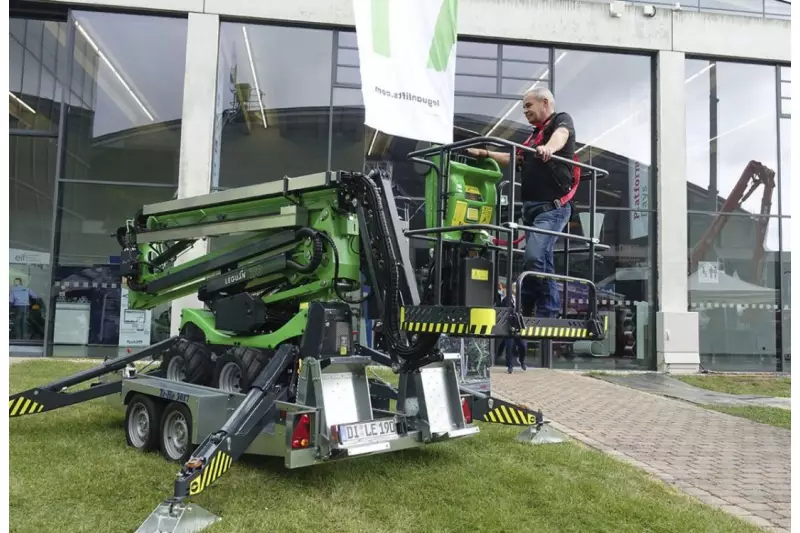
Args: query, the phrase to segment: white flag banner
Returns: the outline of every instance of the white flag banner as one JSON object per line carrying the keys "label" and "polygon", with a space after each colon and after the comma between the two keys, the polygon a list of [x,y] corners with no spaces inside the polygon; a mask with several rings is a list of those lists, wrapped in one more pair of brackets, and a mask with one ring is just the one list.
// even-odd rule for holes
{"label": "white flag banner", "polygon": [[353,0],[360,64],[360,68],[366,125],[387,134],[440,144],[453,142],[453,128],[458,0]]}
{"label": "white flag banner", "polygon": [[645,210],[650,209],[649,200],[649,168],[639,163],[638,161],[630,160],[628,180],[629,188],[629,205],[632,210],[630,214],[630,240],[649,236],[649,213],[640,210]]}

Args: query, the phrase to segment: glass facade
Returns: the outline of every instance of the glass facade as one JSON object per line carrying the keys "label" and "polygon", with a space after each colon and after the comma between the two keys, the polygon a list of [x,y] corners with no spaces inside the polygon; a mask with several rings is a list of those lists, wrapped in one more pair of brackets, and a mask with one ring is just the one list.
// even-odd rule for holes
{"label": "glass facade", "polygon": [[[110,355],[135,343],[151,344],[168,335],[170,312],[168,304],[133,320],[124,310],[125,292],[119,273],[119,247],[112,233],[144,204],[176,198],[179,172],[188,20],[184,18],[74,10],[63,22],[10,19],[10,324],[14,346],[37,345],[56,355]],[[708,368],[771,370],[790,353],[790,212],[790,68],[686,59],[688,208],[690,309],[700,312],[702,362]],[[522,95],[532,87],[550,87],[558,109],[570,113],[575,120],[579,160],[609,170],[610,176],[597,182],[596,236],[610,249],[596,253],[595,274],[601,312],[610,320],[602,357],[585,358],[572,354],[568,344],[555,346],[553,366],[560,368],[655,369],[656,255],[655,142],[653,56],[568,49],[503,42],[459,40],[456,64],[455,128],[522,142],[531,132],[520,108]],[[365,127],[356,36],[353,31],[222,21],[220,25],[211,190],[222,190],[327,170],[359,170],[379,164],[392,173],[400,216],[413,229],[425,226],[423,171],[405,157],[421,143]],[[775,173],[772,199],[763,210],[760,190],[732,208],[727,203],[750,160]],[[589,185],[583,183],[567,231],[588,234]],[[493,360],[489,344],[471,340],[464,349],[474,353],[472,375],[481,375]],[[590,277],[586,252],[571,252],[569,275]],[[566,297],[569,312],[579,313],[587,306],[587,295],[571,284]],[[429,259],[428,248],[415,241],[414,266],[422,279]],[[564,253],[556,254],[556,271],[564,272]]]}
{"label": "glass facade", "polygon": [[9,23],[9,243],[9,339],[21,351],[28,347],[40,350],[45,338],[47,317],[50,306],[50,292],[52,268],[51,247],[57,156],[57,139],[60,120],[60,86],[66,78],[68,56],[66,46],[67,25],[59,22],[10,18]]}
{"label": "glass facade", "polygon": [[[40,344],[49,338],[47,349],[55,355],[112,355],[129,345],[151,344],[167,334],[168,307],[147,312],[131,334],[121,304],[124,294],[119,273],[119,247],[111,234],[144,204],[173,198],[177,190],[187,19],[74,11],[66,23],[12,18],[10,25],[10,53],[11,203],[11,340]],[[62,142],[58,142],[59,125],[64,129]]]}
{"label": "glass facade", "polygon": [[790,173],[788,94],[789,68],[775,66],[688,59],[686,65],[687,188],[689,239],[689,307],[700,314],[700,343],[701,365],[712,370],[789,370],[789,322],[790,304],[788,287],[790,258],[788,234]]}
{"label": "glass facade", "polygon": [[[652,120],[652,57],[639,55],[555,50],[554,93],[557,108],[572,114],[576,125],[577,151],[581,161],[608,170],[611,175],[597,181],[595,236],[611,249],[596,255],[594,280],[598,289],[598,309],[608,320],[608,333],[604,345],[604,356],[587,359],[572,355],[569,343],[558,348],[554,366],[567,368],[654,369],[654,314],[656,309],[654,280],[655,210],[651,191],[653,127]],[[584,182],[576,196],[576,207],[570,231],[589,236],[589,185]],[[568,296],[570,308],[582,313],[588,303],[587,295],[578,284],[572,284]],[[588,255],[584,253],[570,258],[570,275],[590,278]],[[557,264],[556,271],[564,267]]]}

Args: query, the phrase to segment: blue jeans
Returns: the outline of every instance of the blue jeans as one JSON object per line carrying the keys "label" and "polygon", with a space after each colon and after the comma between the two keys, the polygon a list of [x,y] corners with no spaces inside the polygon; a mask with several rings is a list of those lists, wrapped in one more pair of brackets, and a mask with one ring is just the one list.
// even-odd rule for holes
{"label": "blue jeans", "polygon": [[[558,286],[555,280],[529,276],[523,281],[521,306],[527,315],[535,309],[537,317],[557,317],[560,311],[560,298]],[[555,274],[553,254],[555,243],[558,237],[531,232],[527,234],[527,239],[523,265],[525,271],[534,271]],[[523,207],[523,215],[526,225],[562,233],[571,215],[571,206],[568,205],[539,214],[531,224],[528,214],[544,202],[524,202]]]}

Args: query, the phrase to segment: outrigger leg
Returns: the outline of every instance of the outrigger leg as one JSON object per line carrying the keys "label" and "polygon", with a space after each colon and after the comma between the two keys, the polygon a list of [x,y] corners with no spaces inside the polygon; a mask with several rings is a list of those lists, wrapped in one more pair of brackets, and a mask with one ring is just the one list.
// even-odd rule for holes
{"label": "outrigger leg", "polygon": [[256,379],[242,402],[219,431],[210,434],[198,447],[177,475],[174,488],[174,496],[163,501],[135,533],[195,533],[221,519],[194,503],[186,503],[187,499],[202,492],[229,470],[233,462],[243,454],[269,421],[277,414],[277,402],[288,398],[288,389],[276,383],[282,374],[298,357],[299,352],[297,346],[285,345],[280,347]]}
{"label": "outrigger leg", "polygon": [[67,388],[110,373],[123,370],[132,363],[151,356],[155,357],[170,349],[178,341],[180,337],[172,337],[135,353],[108,360],[93,368],[78,373],[72,376],[38,387],[14,394],[9,396],[9,418],[41,413],[121,392],[122,384],[120,380],[105,382],[92,383],[88,389],[84,389],[73,392],[66,392]]}

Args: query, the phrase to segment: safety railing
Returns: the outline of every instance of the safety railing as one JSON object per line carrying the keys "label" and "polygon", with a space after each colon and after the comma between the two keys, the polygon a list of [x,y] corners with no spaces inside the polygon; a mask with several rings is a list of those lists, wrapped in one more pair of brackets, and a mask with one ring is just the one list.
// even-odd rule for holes
{"label": "safety railing", "polygon": [[[511,187],[508,204],[508,222],[497,224],[474,224],[440,227],[447,208],[446,202],[450,194],[449,181],[444,179],[448,174],[451,153],[478,146],[506,147],[511,149],[510,162],[511,182],[516,183],[517,150],[532,153],[538,157],[536,150],[518,143],[497,137],[484,136],[471,138],[444,145],[437,145],[409,153],[407,157],[412,161],[428,167],[436,173],[436,227],[415,230],[405,230],[405,236],[430,240],[435,236],[434,260],[434,291],[435,305],[441,305],[443,234],[455,231],[481,231],[494,232],[495,241],[501,234],[508,235],[505,247],[492,246],[495,254],[503,250],[507,255],[507,279],[510,287],[513,279],[514,235],[516,231],[549,235],[563,238],[565,243],[565,272],[564,276],[532,271],[525,274],[560,280],[586,281],[593,282],[595,275],[595,254],[601,246],[598,239],[594,237],[595,231],[597,180],[609,176],[608,171],[591,165],[552,155],[550,159],[588,171],[581,174],[581,182],[589,181],[589,237],[527,226],[516,223],[515,187]],[[589,280],[569,277],[570,241],[582,242],[588,244],[589,260]],[[596,297],[592,297],[590,307],[591,318],[596,318]],[[563,307],[565,315],[567,308],[567,282],[565,281]],[[495,211],[499,222],[501,215],[499,194]],[[498,269],[494,269],[494,286],[497,287]],[[435,162],[424,157],[439,156]],[[510,297],[508,308],[512,308]]]}

